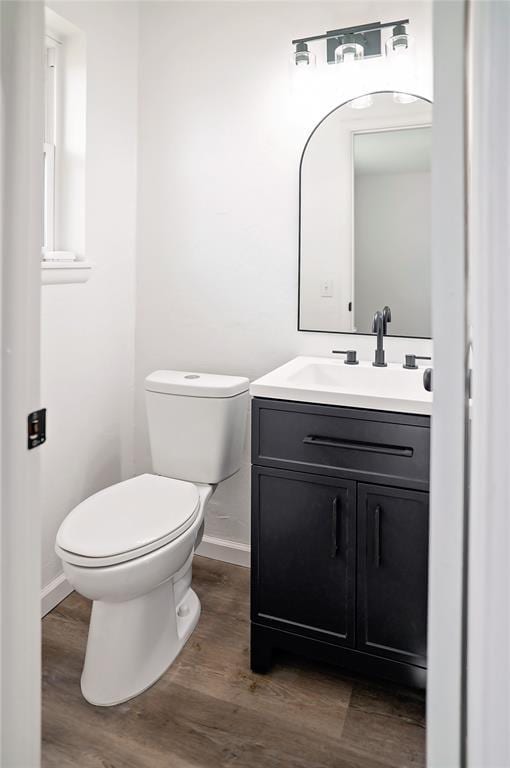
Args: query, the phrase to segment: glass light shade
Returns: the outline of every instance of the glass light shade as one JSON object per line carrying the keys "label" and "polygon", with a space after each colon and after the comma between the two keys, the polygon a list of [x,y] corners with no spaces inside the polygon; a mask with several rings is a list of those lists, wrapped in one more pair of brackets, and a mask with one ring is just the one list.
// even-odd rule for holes
{"label": "glass light shade", "polygon": [[315,66],[316,62],[316,57],[314,53],[309,51],[307,43],[296,43],[296,49],[294,55],[294,64],[300,67]]}
{"label": "glass light shade", "polygon": [[364,55],[364,48],[360,43],[352,42],[346,42],[339,45],[335,50],[335,62],[347,64],[362,59]]}
{"label": "glass light shade", "polygon": [[401,55],[406,53],[409,47],[409,37],[406,33],[398,35],[394,35],[386,41],[386,54],[390,56],[397,55]]}
{"label": "glass light shade", "polygon": [[386,55],[391,59],[399,58],[407,53],[411,45],[412,40],[407,33],[406,25],[398,24],[393,29],[393,34],[386,40],[385,47]]}
{"label": "glass light shade", "polygon": [[353,109],[365,109],[370,107],[373,103],[373,98],[371,94],[367,94],[359,97],[349,102],[349,106]]}
{"label": "glass light shade", "polygon": [[395,92],[393,95],[393,102],[400,104],[407,104],[412,103],[418,100],[418,97],[414,96],[410,94],[399,92]]}

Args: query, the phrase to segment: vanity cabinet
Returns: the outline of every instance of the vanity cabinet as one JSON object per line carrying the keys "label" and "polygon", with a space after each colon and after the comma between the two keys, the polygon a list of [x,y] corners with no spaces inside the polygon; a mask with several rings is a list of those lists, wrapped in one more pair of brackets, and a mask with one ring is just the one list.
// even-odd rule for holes
{"label": "vanity cabinet", "polygon": [[264,672],[270,668],[274,649],[282,649],[321,659],[364,674],[373,674],[424,687],[426,671],[428,520],[429,417],[257,398],[253,400],[252,441],[252,547],[251,662],[253,671]]}

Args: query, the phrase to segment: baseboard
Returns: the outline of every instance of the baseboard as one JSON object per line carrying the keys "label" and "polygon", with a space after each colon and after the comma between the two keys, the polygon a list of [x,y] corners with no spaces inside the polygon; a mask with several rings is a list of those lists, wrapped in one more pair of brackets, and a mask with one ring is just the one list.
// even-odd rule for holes
{"label": "baseboard", "polygon": [[71,586],[68,582],[63,573],[62,573],[50,582],[41,592],[41,616],[43,617],[71,593],[73,590]]}
{"label": "baseboard", "polygon": [[245,567],[250,567],[250,547],[249,545],[204,535],[201,544],[197,550],[197,554],[205,557],[226,562]]}

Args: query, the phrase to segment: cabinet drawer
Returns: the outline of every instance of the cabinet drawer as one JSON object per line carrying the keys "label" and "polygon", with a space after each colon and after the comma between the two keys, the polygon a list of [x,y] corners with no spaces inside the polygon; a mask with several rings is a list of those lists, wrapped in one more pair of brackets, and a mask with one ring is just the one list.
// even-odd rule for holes
{"label": "cabinet drawer", "polygon": [[430,437],[429,417],[421,416],[287,402],[255,398],[253,402],[253,432],[252,459],[255,464],[347,477],[358,480],[385,482],[392,485],[428,490]]}

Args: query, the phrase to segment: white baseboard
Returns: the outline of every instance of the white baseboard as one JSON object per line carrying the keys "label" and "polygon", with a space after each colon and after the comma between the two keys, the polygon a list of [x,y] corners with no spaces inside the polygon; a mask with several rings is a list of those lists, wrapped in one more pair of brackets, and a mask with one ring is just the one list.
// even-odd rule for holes
{"label": "white baseboard", "polygon": [[250,547],[249,545],[204,535],[202,542],[196,552],[199,555],[209,558],[226,562],[245,567],[250,567]]}
{"label": "white baseboard", "polygon": [[73,589],[66,579],[63,573],[62,573],[50,582],[41,592],[41,617],[43,617],[71,593]]}

